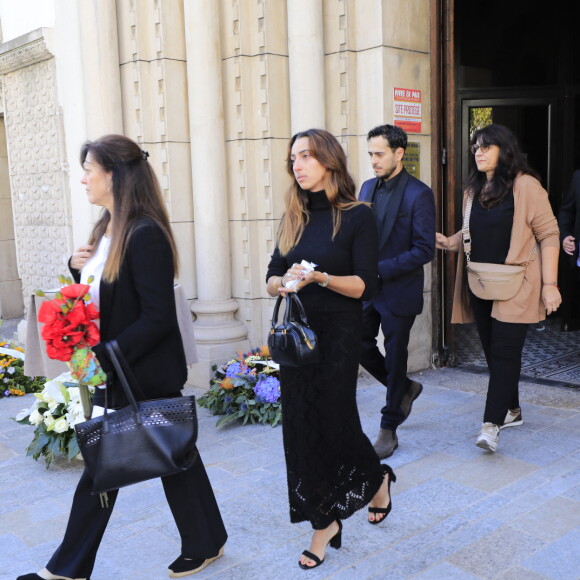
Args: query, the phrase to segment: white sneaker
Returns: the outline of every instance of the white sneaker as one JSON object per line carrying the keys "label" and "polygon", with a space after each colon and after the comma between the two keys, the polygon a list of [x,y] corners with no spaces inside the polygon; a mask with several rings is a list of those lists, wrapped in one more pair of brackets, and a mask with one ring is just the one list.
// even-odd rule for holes
{"label": "white sneaker", "polygon": [[521,413],[521,407],[513,410],[508,410],[508,411],[504,420],[504,424],[499,428],[502,429],[508,427],[513,427],[522,425],[523,421]]}
{"label": "white sneaker", "polygon": [[481,432],[476,441],[476,445],[481,448],[491,452],[495,452],[497,448],[500,428],[498,425],[487,422],[482,425]]}

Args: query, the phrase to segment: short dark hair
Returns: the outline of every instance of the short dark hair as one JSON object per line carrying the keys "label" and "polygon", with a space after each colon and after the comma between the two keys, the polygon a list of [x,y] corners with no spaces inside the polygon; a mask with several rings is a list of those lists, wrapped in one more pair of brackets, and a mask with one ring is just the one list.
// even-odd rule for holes
{"label": "short dark hair", "polygon": [[387,124],[376,127],[369,131],[367,138],[367,142],[372,138],[381,136],[388,141],[390,147],[394,150],[400,147],[406,150],[407,146],[407,135],[405,131],[399,127]]}

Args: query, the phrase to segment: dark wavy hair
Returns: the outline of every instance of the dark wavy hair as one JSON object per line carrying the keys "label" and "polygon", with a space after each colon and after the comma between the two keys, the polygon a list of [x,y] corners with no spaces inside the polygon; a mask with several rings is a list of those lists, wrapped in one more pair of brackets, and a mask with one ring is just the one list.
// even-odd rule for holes
{"label": "dark wavy hair", "polygon": [[156,175],[147,159],[148,153],[142,151],[139,145],[125,136],[112,134],[103,136],[94,141],[87,141],[81,146],[80,161],[83,167],[90,152],[91,159],[112,175],[113,216],[104,208],[89,237],[89,244],[98,245],[112,218],[111,244],[109,254],[103,272],[103,279],[109,282],[115,281],[118,277],[121,264],[130,238],[134,230],[137,219],[147,217],[154,221],[161,229],[167,238],[172,252],[175,277],[178,273],[178,254],[172,233],[167,212]]}
{"label": "dark wavy hair", "polygon": [[[517,138],[511,130],[501,124],[491,124],[483,128],[475,131],[470,141],[470,147],[476,143],[484,146],[497,145],[500,150],[497,167],[495,168],[493,177],[485,192],[485,199],[481,199],[482,205],[487,208],[492,207],[500,203],[513,187],[516,176],[521,173],[530,175],[540,180],[539,175],[528,164],[520,150]],[[483,188],[487,183],[487,177],[485,172],[479,171],[475,165],[467,179],[466,188],[473,192],[474,200],[480,198]]]}

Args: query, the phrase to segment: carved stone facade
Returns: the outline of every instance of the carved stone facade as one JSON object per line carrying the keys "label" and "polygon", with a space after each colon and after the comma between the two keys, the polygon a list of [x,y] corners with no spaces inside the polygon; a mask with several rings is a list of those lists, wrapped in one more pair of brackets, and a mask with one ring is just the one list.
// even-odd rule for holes
{"label": "carved stone facade", "polygon": [[[85,118],[99,104],[90,91],[99,78],[99,59],[118,59],[118,83],[120,87],[123,131],[149,151],[165,196],[181,256],[181,278],[206,344],[223,342],[226,351],[264,343],[273,302],[265,292],[265,274],[283,207],[283,195],[290,179],[285,170],[286,148],[292,131],[310,128],[304,124],[322,125],[338,137],[349,157],[350,169],[358,184],[372,175],[366,152],[366,133],[372,126],[393,121],[393,88],[404,87],[422,91],[422,131],[409,137],[420,146],[421,180],[430,182],[430,64],[429,3],[422,0],[287,0],[198,0],[184,5],[185,0],[86,0],[80,9],[78,53],[83,55]],[[100,125],[66,123],[68,150],[64,151],[59,95],[67,94],[67,85],[77,81],[58,68],[66,55],[37,35],[36,41],[0,48],[0,74],[6,97],[6,119],[19,272],[25,297],[34,287],[54,285],[55,276],[64,270],[64,259],[78,242],[91,224],[78,218],[80,203],[66,168],[77,161],[76,143],[94,136]],[[425,311],[416,323],[411,346],[411,369],[429,366],[431,350],[430,266],[426,268]],[[212,42],[199,42],[200,14],[213,32]],[[207,152],[195,131],[208,130],[210,120],[216,128],[207,140]],[[90,39],[91,19],[95,19],[102,44]],[[67,0],[55,0],[57,18],[67,10]],[[231,321],[234,314],[244,331],[234,330]],[[217,212],[210,202],[224,195]],[[114,24],[117,38],[104,37]],[[214,216],[215,226],[207,228],[208,216]],[[72,39],[67,46],[68,55],[75,49]],[[103,132],[116,124],[102,122]],[[198,83],[205,76],[218,82]],[[64,105],[65,120],[72,104]],[[315,53],[299,50],[307,44]],[[65,12],[72,24],[75,14]],[[70,138],[74,126],[79,134]],[[206,295],[213,287],[216,296]]]}
{"label": "carved stone facade", "polygon": [[4,73],[3,81],[5,112],[5,126],[8,145],[9,165],[18,271],[21,279],[24,297],[28,296],[37,288],[55,287],[57,275],[67,272],[66,260],[70,250],[71,222],[69,199],[68,161],[63,146],[62,116],[57,103],[56,94],[55,61],[48,52],[43,39],[39,39],[14,52],[0,56],[0,73]]}

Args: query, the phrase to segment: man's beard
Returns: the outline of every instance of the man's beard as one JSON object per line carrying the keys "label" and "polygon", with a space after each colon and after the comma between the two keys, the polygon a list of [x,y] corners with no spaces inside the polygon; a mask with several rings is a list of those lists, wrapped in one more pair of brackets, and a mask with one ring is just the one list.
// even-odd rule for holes
{"label": "man's beard", "polygon": [[379,178],[384,180],[385,181],[386,181],[392,176],[398,166],[394,165],[385,170],[384,174],[378,176]]}

